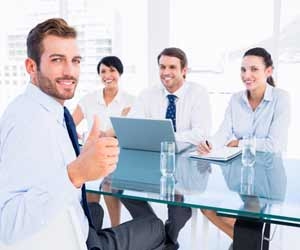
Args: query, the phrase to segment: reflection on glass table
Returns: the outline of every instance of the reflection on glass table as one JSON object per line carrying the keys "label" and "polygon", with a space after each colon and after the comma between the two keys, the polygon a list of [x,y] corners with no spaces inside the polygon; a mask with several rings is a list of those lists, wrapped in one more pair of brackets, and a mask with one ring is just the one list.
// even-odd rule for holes
{"label": "reflection on glass table", "polygon": [[[160,153],[147,151],[130,150],[122,149],[116,171],[106,178],[104,180],[100,191],[96,188],[100,185],[97,184],[93,186],[87,184],[89,192],[95,192],[124,197],[128,197],[146,200],[154,200],[158,202],[165,203],[184,204],[183,197],[186,193],[190,195],[203,192],[205,189],[210,171],[210,163],[206,162],[202,162],[189,158],[188,155],[176,155],[176,165],[174,175],[168,176],[171,178],[163,178],[160,169]],[[170,195],[163,195],[167,190]],[[174,199],[171,197],[174,192]],[[173,190],[169,190],[172,186]]]}
{"label": "reflection on glass table", "polygon": [[257,152],[256,163],[252,166],[245,166],[237,159],[229,163],[227,168],[222,168],[222,173],[229,189],[238,192],[243,202],[240,210],[243,211],[255,212],[257,213],[270,211],[273,205],[279,205],[284,201],[287,187],[287,177],[281,156],[268,153]]}
{"label": "reflection on glass table", "polygon": [[214,210],[220,213],[229,214],[234,217],[243,216],[277,222],[279,221],[288,224],[300,224],[300,196],[298,191],[294,191],[300,189],[300,173],[297,167],[300,163],[299,159],[284,159],[279,155],[257,152],[255,164],[253,165],[252,182],[249,193],[241,191],[242,181],[241,174],[244,174],[241,160],[241,156],[235,158],[227,162],[216,162],[196,159],[188,157],[188,152],[176,155],[176,165],[174,177],[174,199],[169,196],[164,198],[161,193],[160,153],[154,152],[122,149],[116,171],[106,178],[102,184],[102,188],[99,189],[99,183],[88,183],[87,188],[89,192],[102,193],[119,197],[124,197],[149,201]]}

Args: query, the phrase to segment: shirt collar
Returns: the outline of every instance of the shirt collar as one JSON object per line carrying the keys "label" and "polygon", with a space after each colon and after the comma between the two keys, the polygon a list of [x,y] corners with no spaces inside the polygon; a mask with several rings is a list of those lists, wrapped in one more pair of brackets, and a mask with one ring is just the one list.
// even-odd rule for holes
{"label": "shirt collar", "polygon": [[268,84],[267,83],[266,89],[264,95],[264,100],[268,101],[272,101],[273,97],[273,89],[274,87]]}
{"label": "shirt collar", "polygon": [[[104,89],[101,89],[99,94],[98,96],[98,100],[99,104],[106,105],[104,98]],[[117,94],[112,101],[113,102],[120,102],[121,96],[121,90],[119,89],[117,93]]]}
{"label": "shirt collar", "polygon": [[[273,97],[273,89],[274,87],[270,85],[267,82],[266,87],[263,99],[265,101],[272,101]],[[243,93],[242,99],[243,97],[244,102],[248,103],[247,91],[246,89]]]}
{"label": "shirt collar", "polygon": [[121,91],[119,88],[117,94],[113,100],[113,101],[120,102],[121,95]]}
{"label": "shirt collar", "polygon": [[56,119],[59,123],[64,124],[64,113],[63,106],[52,97],[48,95],[42,91],[35,85],[31,83],[26,87],[25,94],[29,96],[36,102],[40,104],[44,109],[53,114]]}
{"label": "shirt collar", "polygon": [[186,91],[187,87],[185,83],[178,89],[178,90],[173,93],[171,93],[164,87],[163,86],[164,94],[165,96],[169,95],[173,95],[177,96],[177,99],[179,99],[183,97]]}
{"label": "shirt collar", "polygon": [[105,105],[104,94],[103,95],[104,88],[103,88],[99,91],[99,95],[98,93],[97,97],[99,104]]}

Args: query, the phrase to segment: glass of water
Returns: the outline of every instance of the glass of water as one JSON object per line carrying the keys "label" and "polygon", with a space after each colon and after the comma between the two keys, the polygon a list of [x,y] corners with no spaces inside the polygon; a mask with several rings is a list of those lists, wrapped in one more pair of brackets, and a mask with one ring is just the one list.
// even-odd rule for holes
{"label": "glass of water", "polygon": [[175,200],[175,177],[172,175],[168,176],[161,176],[160,181],[160,198],[164,200],[173,201]]}
{"label": "glass of water", "polygon": [[251,167],[255,164],[256,152],[256,140],[255,136],[245,136],[243,137],[242,152],[242,163],[244,166],[248,166]]}
{"label": "glass of water", "polygon": [[252,166],[245,166],[245,165],[241,167],[241,176],[240,189],[240,193],[244,195],[253,195],[254,193],[254,184],[255,168]]}
{"label": "glass of water", "polygon": [[162,142],[161,143],[160,162],[160,169],[161,173],[163,176],[167,176],[174,175],[175,169],[175,142],[171,141],[164,141]]}

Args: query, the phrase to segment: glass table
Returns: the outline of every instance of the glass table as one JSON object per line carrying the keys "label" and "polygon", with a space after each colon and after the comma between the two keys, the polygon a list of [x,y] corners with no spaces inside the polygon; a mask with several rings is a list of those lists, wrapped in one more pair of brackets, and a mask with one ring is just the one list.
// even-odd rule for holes
{"label": "glass table", "polygon": [[[270,224],[280,224],[300,227],[300,170],[299,172],[300,159],[285,159],[276,154],[257,152],[255,165],[251,167],[246,167],[242,165],[240,156],[226,162],[222,162],[202,160],[189,157],[189,151],[176,155],[176,167],[174,176],[166,177],[161,176],[160,169],[160,153],[155,152],[121,149],[118,165],[114,173],[104,179],[101,186],[97,181],[87,183],[87,191],[89,192],[125,198],[144,200],[153,202],[207,209],[216,211],[219,215],[237,218],[234,235],[234,249],[268,249],[268,241],[263,241],[264,237],[269,237]],[[245,244],[245,238],[249,238],[253,244]]]}

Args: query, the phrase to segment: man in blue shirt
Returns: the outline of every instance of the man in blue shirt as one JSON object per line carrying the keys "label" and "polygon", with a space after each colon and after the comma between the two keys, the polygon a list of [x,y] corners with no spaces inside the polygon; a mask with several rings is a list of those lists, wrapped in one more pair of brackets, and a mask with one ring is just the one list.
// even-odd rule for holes
{"label": "man in blue shirt", "polygon": [[[27,39],[27,50],[28,56],[25,63],[31,82],[24,93],[15,99],[9,106],[0,120],[0,241],[7,243],[13,243],[30,236],[44,227],[55,217],[62,207],[73,207],[81,224],[82,232],[87,240],[88,249],[137,249],[162,249],[164,242],[164,228],[162,222],[152,215],[146,215],[111,229],[102,230],[88,223],[87,214],[83,211],[84,205],[84,199],[81,192],[81,188],[86,181],[102,178],[114,170],[118,159],[119,149],[117,140],[113,138],[99,138],[99,120],[95,118],[94,124],[86,144],[77,158],[74,145],[69,130],[63,105],[66,100],[73,97],[78,81],[81,59],[76,39],[76,31],[63,20],[54,18],[41,23],[31,30]],[[97,210],[102,211],[99,204]]]}

